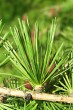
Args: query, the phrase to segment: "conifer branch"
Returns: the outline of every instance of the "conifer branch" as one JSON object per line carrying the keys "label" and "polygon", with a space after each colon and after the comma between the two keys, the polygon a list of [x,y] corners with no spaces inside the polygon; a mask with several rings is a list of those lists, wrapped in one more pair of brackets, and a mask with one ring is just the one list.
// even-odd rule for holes
{"label": "conifer branch", "polygon": [[27,97],[31,96],[33,100],[43,100],[48,101],[59,102],[72,103],[73,103],[73,96],[69,96],[59,95],[44,93],[39,93],[26,91],[26,92],[20,90],[16,90],[7,88],[4,88],[0,87],[0,94],[10,96],[21,97],[25,99],[31,99]]}

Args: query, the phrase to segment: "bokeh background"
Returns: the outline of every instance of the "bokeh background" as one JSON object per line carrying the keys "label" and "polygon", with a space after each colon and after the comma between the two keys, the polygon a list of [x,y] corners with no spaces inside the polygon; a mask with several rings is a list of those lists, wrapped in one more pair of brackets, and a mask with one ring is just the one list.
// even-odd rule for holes
{"label": "bokeh background", "polygon": [[[19,18],[24,20],[28,17],[32,32],[33,32],[34,28],[34,24],[37,20],[38,21],[40,29],[40,43],[41,41],[44,47],[45,43],[46,45],[47,37],[45,37],[45,33],[46,33],[49,28],[50,30],[50,26],[52,22],[52,18],[53,20],[56,16],[57,22],[57,27],[55,37],[53,50],[57,49],[62,42],[64,42],[64,49],[67,48],[68,48],[72,47],[73,41],[73,0],[0,0],[0,19],[2,19],[3,23],[4,25],[5,23],[5,27],[2,34],[4,34],[9,28],[9,27],[14,25],[17,24],[17,19]],[[0,66],[0,73],[5,72],[11,73],[12,71],[12,73],[16,71],[15,69],[12,69],[12,64],[11,66],[9,61],[8,63],[4,64],[5,65]],[[5,52],[3,48],[1,48],[0,51],[0,64],[6,56]],[[12,40],[11,36],[9,39]]]}

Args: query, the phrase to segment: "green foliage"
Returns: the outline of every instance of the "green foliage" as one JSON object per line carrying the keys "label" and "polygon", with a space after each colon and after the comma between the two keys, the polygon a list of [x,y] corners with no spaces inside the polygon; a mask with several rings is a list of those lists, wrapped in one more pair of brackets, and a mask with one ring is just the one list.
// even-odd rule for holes
{"label": "green foliage", "polygon": [[12,19],[16,18],[18,16],[22,17],[25,13],[26,15],[26,12],[29,12],[31,10],[35,10],[35,7],[39,7],[37,8],[41,9],[39,8],[44,6],[42,5],[46,5],[44,4],[49,3],[49,1],[43,1],[43,3],[41,3],[41,0],[36,0],[32,2],[32,0],[26,0],[28,1],[20,0],[16,1],[14,0],[8,1],[10,0],[0,0],[1,7],[0,8],[0,19],[3,19],[3,21],[8,22],[12,21]]}
{"label": "green foliage", "polygon": [[[17,53],[11,44],[8,40],[6,41],[4,41],[5,37],[2,38],[4,39],[2,39],[4,43],[3,44],[4,47],[7,51],[8,52],[10,61],[14,64],[14,65],[20,72],[21,76],[28,80],[32,83],[33,87],[36,85],[41,85],[45,83],[46,81],[52,79],[53,81],[53,77],[59,73],[57,72],[56,72],[61,66],[62,65],[64,64],[64,60],[67,60],[67,57],[65,58],[63,53],[63,58],[61,55],[61,58],[54,68],[53,69],[53,70],[50,74],[49,71],[50,69],[53,64],[55,63],[59,56],[59,54],[61,51],[63,45],[63,43],[53,57],[51,62],[48,66],[48,62],[50,61],[52,54],[52,48],[54,36],[55,33],[56,23],[55,24],[56,21],[53,22],[51,27],[50,34],[48,34],[48,38],[47,43],[45,54],[43,54],[43,51],[40,55],[39,52],[40,52],[42,48],[41,43],[39,48],[38,45],[39,47],[39,40],[38,36],[39,38],[38,28],[38,24],[36,24],[35,29],[35,37],[34,35],[35,42],[34,46],[32,45],[31,36],[30,31],[31,33],[30,27],[27,19],[27,22],[22,21],[22,23],[19,19],[19,23],[20,31],[16,26],[12,29],[11,27],[10,31],[12,35],[17,47],[18,53]],[[41,64],[41,66],[39,62],[41,62],[40,60],[41,56],[43,61],[44,60]],[[61,72],[63,73],[62,70]]]}
{"label": "green foliage", "polygon": [[0,110],[13,110],[12,106],[8,104],[6,104],[0,103]]}
{"label": "green foliage", "polygon": [[[73,38],[73,33],[72,35],[73,27],[73,0],[54,0],[56,1],[50,0],[51,1],[46,0],[42,2],[41,0],[36,0],[32,2],[32,0],[26,0],[28,1],[20,0],[17,1],[13,0],[9,0],[11,1],[5,0],[0,0],[0,5],[1,3],[0,10],[0,19],[1,17],[6,24],[6,21],[9,25],[13,23],[15,24],[19,24],[16,26],[12,26],[9,32],[7,30],[9,26],[7,25],[6,29],[2,23],[2,19],[0,22],[0,80],[1,84],[3,82],[4,86],[7,87],[17,89],[25,90],[24,83],[25,80],[29,80],[29,81],[32,85],[34,89],[36,85],[45,85],[46,83],[45,92],[48,92],[60,94],[67,95],[71,96],[73,91],[73,59],[72,54],[73,48],[72,50]],[[7,98],[3,100],[3,104],[1,101],[0,106],[0,110],[52,110],[73,110],[73,104],[59,103],[55,102],[37,101],[33,101],[27,102],[20,98],[12,97],[5,97]],[[18,22],[20,23],[17,23],[17,17],[20,16],[23,20],[23,15],[25,18],[28,14],[29,18],[30,24],[29,26],[28,19],[26,22],[22,21],[19,18]],[[35,27],[34,37],[34,41],[32,44],[31,35],[31,30],[32,32],[34,27]],[[50,27],[52,17],[53,18],[57,16],[57,27],[56,25],[56,21],[52,22],[52,26]],[[51,70],[53,71],[49,72],[53,64],[56,66]],[[33,26],[33,25],[36,20],[38,20],[38,24],[36,21],[35,26]],[[48,28],[48,31],[47,35],[45,34]],[[62,44],[61,46],[59,45]]]}
{"label": "green foliage", "polygon": [[[59,81],[58,85],[59,86],[55,85],[56,89],[54,92],[58,92],[57,91],[66,95],[67,95],[71,96],[73,92],[73,67],[71,66],[73,61],[72,62],[73,59],[73,54],[72,51],[69,57],[69,59],[72,59],[72,60],[67,63],[69,64],[65,66],[68,66],[65,68],[69,68],[64,74],[62,79]],[[70,66],[70,64],[71,64],[71,65]]]}
{"label": "green foliage", "polygon": [[[12,28],[10,28],[10,32],[12,36],[15,43],[16,49],[14,47],[11,42],[10,43],[8,39],[7,41],[8,32],[2,37],[1,38],[0,46],[1,45],[4,47],[8,56],[4,61],[0,64],[1,66],[6,63],[7,63],[9,59],[13,65],[14,65],[18,72],[18,74],[11,74],[7,73],[7,75],[5,73],[1,73],[0,75],[2,76],[2,75],[10,76],[9,79],[5,77],[5,78],[3,81],[3,82],[6,87],[13,88],[18,88],[24,90],[25,90],[24,84],[23,84],[25,80],[28,80],[31,84],[33,88],[38,85],[45,85],[46,82],[47,84],[45,90],[46,93],[46,89],[47,87],[47,92],[52,92],[60,94],[62,93],[66,95],[71,95],[73,87],[73,82],[72,67],[73,63],[72,56],[72,50],[64,51],[62,50],[63,46],[63,42],[57,51],[53,52],[53,46],[54,38],[56,27],[56,19],[52,22],[51,29],[52,30],[48,31],[47,38],[47,42],[45,50],[44,50],[42,45],[40,41],[39,40],[39,26],[37,22],[36,21],[35,27],[34,38],[34,42],[31,38],[31,31],[30,26],[27,18],[27,21],[22,21],[19,19],[18,18],[19,25],[18,23],[19,27],[18,29],[16,25]],[[57,103],[42,101],[34,101],[26,102],[22,99],[14,97],[7,97],[6,101],[5,99],[5,104],[1,105],[3,104],[0,105],[1,109],[5,109],[12,110],[10,109],[19,110],[23,109],[26,110],[30,110],[32,107],[32,110],[39,110],[43,109],[50,110],[61,110],[67,107],[61,103]],[[50,69],[54,63],[56,65],[54,66],[51,71]],[[54,85],[55,83],[55,87],[58,89],[54,89]],[[67,73],[68,71],[69,73],[69,74]],[[55,79],[59,78],[58,79],[58,80]],[[48,89],[52,88],[51,89],[51,90]],[[13,106],[10,106],[11,105]]]}

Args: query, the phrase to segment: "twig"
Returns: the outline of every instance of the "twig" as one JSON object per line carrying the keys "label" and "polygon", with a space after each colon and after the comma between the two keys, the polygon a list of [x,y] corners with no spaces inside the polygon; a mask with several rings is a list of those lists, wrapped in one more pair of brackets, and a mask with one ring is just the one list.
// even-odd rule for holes
{"label": "twig", "polygon": [[[59,102],[72,103],[73,103],[73,96],[67,96],[57,95],[44,93],[40,93],[30,92],[28,91],[24,92],[20,90],[16,90],[7,88],[4,88],[0,87],[0,94],[5,95],[18,97],[22,97],[22,98],[26,99],[26,96],[28,100],[28,96],[33,96],[32,97],[32,99],[37,100],[43,100],[48,101]],[[30,94],[31,95],[29,95],[29,94]]]}

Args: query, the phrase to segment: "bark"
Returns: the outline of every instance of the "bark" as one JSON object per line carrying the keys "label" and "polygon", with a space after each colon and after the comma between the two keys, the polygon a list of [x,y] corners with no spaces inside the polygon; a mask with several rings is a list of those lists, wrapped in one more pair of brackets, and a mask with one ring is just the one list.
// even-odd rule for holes
{"label": "bark", "polygon": [[73,103],[73,96],[69,96],[57,95],[44,93],[40,93],[25,91],[25,92],[20,90],[16,90],[7,88],[4,88],[0,87],[0,94],[5,95],[19,97],[21,97],[25,99],[31,99],[31,96],[33,100],[43,100],[48,101],[59,102],[72,103]]}

